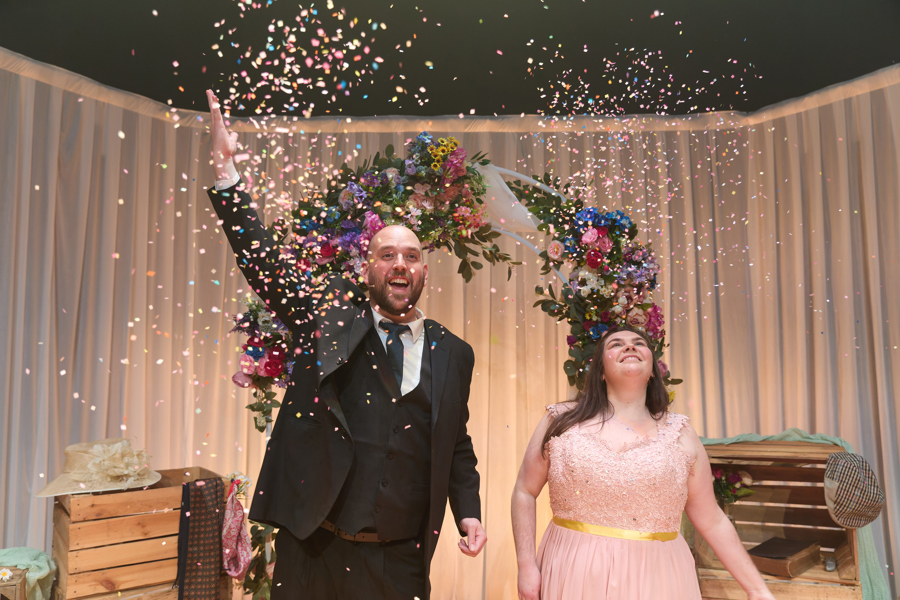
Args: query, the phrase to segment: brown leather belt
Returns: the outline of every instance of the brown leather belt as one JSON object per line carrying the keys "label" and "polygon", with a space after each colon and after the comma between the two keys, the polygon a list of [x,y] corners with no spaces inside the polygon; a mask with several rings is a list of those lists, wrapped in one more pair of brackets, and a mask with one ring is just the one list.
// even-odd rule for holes
{"label": "brown leather belt", "polygon": [[384,540],[379,538],[377,532],[361,532],[354,535],[348,533],[336,527],[334,524],[327,520],[325,520],[320,527],[328,531],[345,540],[357,542],[386,542],[390,540]]}

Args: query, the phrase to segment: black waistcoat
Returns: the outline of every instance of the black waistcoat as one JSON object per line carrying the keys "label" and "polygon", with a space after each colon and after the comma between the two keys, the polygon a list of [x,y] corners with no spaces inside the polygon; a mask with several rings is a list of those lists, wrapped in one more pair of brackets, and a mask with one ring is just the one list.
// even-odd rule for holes
{"label": "black waistcoat", "polygon": [[339,528],[354,535],[363,529],[377,531],[382,539],[396,540],[415,537],[420,534],[429,507],[431,439],[431,364],[427,333],[424,342],[419,385],[402,397],[380,338],[373,327],[345,365],[334,374],[338,395],[354,445],[354,458],[346,480],[328,518]]}

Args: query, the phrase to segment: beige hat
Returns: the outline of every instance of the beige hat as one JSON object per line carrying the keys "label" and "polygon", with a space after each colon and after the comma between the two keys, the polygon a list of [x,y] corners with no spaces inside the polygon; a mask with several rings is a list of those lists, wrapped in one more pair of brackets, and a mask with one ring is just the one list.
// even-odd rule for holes
{"label": "beige hat", "polygon": [[41,497],[145,487],[160,481],[161,475],[149,468],[149,457],[144,450],[133,450],[129,440],[121,438],[112,438],[93,442],[73,444],[66,448],[63,472],[35,496]]}

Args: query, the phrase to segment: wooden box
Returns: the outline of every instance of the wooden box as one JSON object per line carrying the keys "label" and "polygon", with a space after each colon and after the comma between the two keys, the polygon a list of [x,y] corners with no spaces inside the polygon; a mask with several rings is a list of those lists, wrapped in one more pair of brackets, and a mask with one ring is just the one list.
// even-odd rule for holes
{"label": "wooden box", "polygon": [[[840,446],[807,442],[785,442],[763,441],[706,446],[711,464],[732,471],[744,470],[753,478],[753,494],[727,507],[727,512],[733,519],[740,538],[748,549],[773,537],[816,542],[821,546],[821,562],[795,578],[783,578],[762,574],[770,590],[780,600],[862,600],[862,590],[858,575],[858,556],[855,530],[843,528],[833,521],[827,510],[824,493],[824,468],[829,454],[844,451]],[[689,536],[696,562],[702,598],[714,600],[747,598],[742,589],[724,568],[704,539],[696,531]],[[838,568],[831,572],[825,571],[825,558],[835,556]]]}
{"label": "wooden box", "polygon": [[[183,484],[200,479],[208,479],[220,476],[201,467],[191,467],[182,469],[160,470],[160,481],[146,489],[58,496],[54,506],[52,556],[59,570],[52,596],[53,600],[85,599],[96,600],[135,598],[150,598],[156,600],[177,599],[177,590],[172,587],[177,575],[178,535]],[[220,598],[231,598],[231,579],[223,572],[220,582]]]}
{"label": "wooden box", "polygon": [[0,599],[5,600],[26,600],[25,589],[25,575],[28,571],[19,569],[12,566],[0,565],[0,567],[8,567],[13,574],[9,581],[5,582],[0,582]]}

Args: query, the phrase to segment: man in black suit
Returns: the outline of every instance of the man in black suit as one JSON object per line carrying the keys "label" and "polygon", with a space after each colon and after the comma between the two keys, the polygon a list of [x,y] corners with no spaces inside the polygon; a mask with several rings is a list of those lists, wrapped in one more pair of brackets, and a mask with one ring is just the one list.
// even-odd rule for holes
{"label": "man in black suit", "polygon": [[468,398],[474,362],[472,348],[439,324],[425,318],[416,306],[428,276],[420,242],[412,231],[398,226],[384,228],[372,238],[362,270],[372,298],[368,302],[358,287],[339,275],[326,280],[324,288],[314,290],[283,260],[272,236],[262,227],[250,197],[241,190],[233,162],[237,135],[227,130],[213,92],[208,91],[216,185],[208,193],[242,271],[252,288],[291,331],[295,343],[293,375],[267,447],[249,517],[279,527],[272,599],[426,599],[430,593],[428,575],[448,499],[461,536],[459,546],[464,555],[477,556],[487,539],[480,521],[479,477],[471,439],[467,432]]}

